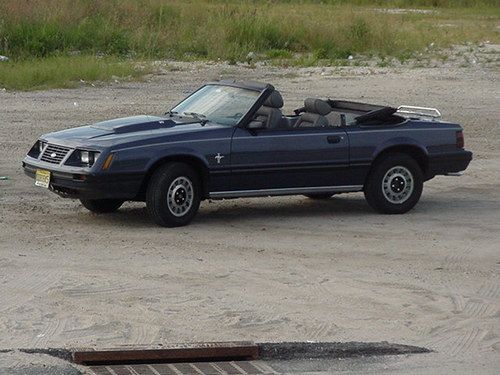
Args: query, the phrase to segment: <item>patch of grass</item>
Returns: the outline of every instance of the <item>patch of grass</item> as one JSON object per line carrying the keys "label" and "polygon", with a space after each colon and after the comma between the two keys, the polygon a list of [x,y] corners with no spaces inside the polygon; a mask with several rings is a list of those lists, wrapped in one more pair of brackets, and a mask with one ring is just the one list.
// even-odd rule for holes
{"label": "patch of grass", "polygon": [[105,17],[97,15],[90,18],[86,18],[77,23],[66,24],[57,19],[43,20],[38,19],[32,20],[24,18],[16,20],[8,20],[3,24],[2,37],[7,53],[11,52],[15,57],[44,57],[71,49],[86,51],[105,51],[111,54],[125,54],[131,50],[131,33],[123,27],[109,23]]}
{"label": "patch of grass", "polygon": [[[29,70],[29,66],[22,63],[37,58],[48,58],[47,62],[31,63],[40,67],[54,65],[56,60],[76,52],[84,56],[100,55],[115,56],[97,65],[102,72],[118,69],[117,58],[152,59],[168,59],[188,61],[226,60],[231,64],[247,61],[248,53],[253,52],[256,57],[252,63],[259,59],[270,59],[276,64],[288,66],[343,65],[349,56],[392,57],[404,62],[427,49],[432,43],[434,51],[457,44],[477,43],[488,40],[492,43],[500,43],[498,0],[321,0],[286,0],[280,1],[258,0],[239,2],[232,0],[194,0],[190,1],[170,0],[41,0],[35,1],[0,0],[0,54],[9,56],[19,68]],[[75,75],[90,74],[87,67],[81,66],[82,71],[72,70]],[[32,83],[37,86],[45,84],[41,78]]]}
{"label": "patch of grass", "polygon": [[383,68],[385,67],[389,67],[390,65],[390,60],[384,57],[379,61],[377,62],[376,66],[379,67]]}
{"label": "patch of grass", "polygon": [[498,5],[497,0],[323,0],[323,2],[331,4],[340,4],[363,5],[370,5],[405,8],[410,7],[446,7],[450,8],[461,7],[470,7],[493,6]]}
{"label": "patch of grass", "polygon": [[13,89],[17,90],[40,89],[59,87],[66,88],[81,85],[82,83],[108,81],[112,79],[138,79],[150,71],[150,67],[138,67],[137,64],[111,57],[101,58],[93,56],[54,56],[49,58],[28,60],[0,62],[0,88]]}
{"label": "patch of grass", "polygon": [[[308,53],[310,54],[303,54],[291,60],[289,60],[288,66],[302,67],[306,67],[317,66],[319,62],[318,58],[312,54]],[[281,62],[284,63],[284,61]]]}
{"label": "patch of grass", "polygon": [[[313,53],[317,59],[339,59],[354,54],[369,54],[399,56],[421,50],[434,41],[437,47],[447,47],[453,44],[486,40],[499,43],[500,37],[496,27],[500,18],[500,8],[495,0],[404,0],[346,1],[342,0],[306,1],[263,1],[241,2],[218,0],[169,1],[159,0],[115,0],[99,1],[77,0],[40,0],[36,1],[2,0],[0,4],[0,53],[17,58],[44,57],[76,50],[86,53],[102,53],[116,55],[134,55],[143,58],[202,59],[234,61],[244,61],[249,51],[271,58],[289,58],[296,53]],[[392,7],[425,7],[433,11],[425,13],[380,11]],[[452,29],[438,25],[453,23]]]}
{"label": "patch of grass", "polygon": [[270,59],[288,59],[293,57],[293,53],[290,51],[286,49],[271,49],[267,51],[266,56]]}

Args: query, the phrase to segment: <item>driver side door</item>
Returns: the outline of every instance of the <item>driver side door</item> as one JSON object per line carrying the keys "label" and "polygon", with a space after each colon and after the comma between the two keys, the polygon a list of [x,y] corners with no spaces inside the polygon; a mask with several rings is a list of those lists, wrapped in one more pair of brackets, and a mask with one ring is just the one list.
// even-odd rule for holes
{"label": "driver side door", "polygon": [[252,191],[262,193],[296,193],[312,191],[316,188],[324,188],[348,185],[350,180],[349,169],[349,141],[344,128],[339,127],[321,128],[297,128],[249,130],[244,128],[236,128],[231,143],[231,191],[238,191]]}

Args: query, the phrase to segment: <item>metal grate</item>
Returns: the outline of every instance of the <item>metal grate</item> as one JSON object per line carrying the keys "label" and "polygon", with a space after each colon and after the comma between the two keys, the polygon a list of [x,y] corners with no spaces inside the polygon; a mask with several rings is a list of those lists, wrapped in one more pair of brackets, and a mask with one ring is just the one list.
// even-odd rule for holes
{"label": "metal grate", "polygon": [[47,145],[41,157],[41,160],[49,163],[56,164],[60,164],[69,152],[70,148],[65,147],[52,144],[48,144],[50,145]]}
{"label": "metal grate", "polygon": [[232,361],[230,362],[204,362],[186,363],[164,364],[147,364],[125,365],[92,366],[88,368],[89,374],[94,375],[196,375],[264,375],[279,374],[268,365],[261,361]]}

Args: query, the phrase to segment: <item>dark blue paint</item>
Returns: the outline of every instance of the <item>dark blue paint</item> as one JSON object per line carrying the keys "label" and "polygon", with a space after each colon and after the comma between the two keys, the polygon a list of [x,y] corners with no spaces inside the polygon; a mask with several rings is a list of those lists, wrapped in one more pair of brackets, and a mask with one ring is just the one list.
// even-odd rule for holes
{"label": "dark blue paint", "polygon": [[[236,128],[209,123],[204,125],[191,118],[144,116],[129,117],[100,122],[93,125],[47,134],[41,137],[43,141],[72,148],[100,151],[101,155],[94,165],[89,168],[50,164],[29,156],[24,159],[23,164],[28,175],[33,176],[35,169],[45,169],[53,172],[53,185],[70,188],[74,197],[142,199],[144,185],[152,169],[164,160],[187,159],[196,161],[201,175],[205,177],[205,197],[211,192],[282,188],[363,185],[374,160],[385,151],[393,147],[418,149],[427,162],[426,176],[430,178],[437,174],[460,171],[466,168],[472,154],[456,147],[455,133],[462,128],[453,123],[407,120],[398,125],[359,125],[324,128],[247,130],[245,126],[254,114],[249,112]],[[270,84],[260,87],[262,94],[250,111],[255,112],[272,88]],[[111,152],[115,155],[109,171],[102,171],[103,162]],[[330,136],[340,136],[339,143],[330,143],[326,140]],[[75,180],[75,176],[86,176],[85,181]],[[218,154],[224,156],[218,163],[216,158]]]}

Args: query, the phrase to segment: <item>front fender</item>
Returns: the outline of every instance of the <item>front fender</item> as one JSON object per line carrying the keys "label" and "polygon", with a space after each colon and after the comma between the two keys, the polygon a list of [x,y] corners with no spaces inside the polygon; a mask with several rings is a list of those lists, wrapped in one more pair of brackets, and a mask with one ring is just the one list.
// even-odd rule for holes
{"label": "front fender", "polygon": [[200,175],[201,178],[203,197],[208,197],[211,182],[209,170],[209,165],[204,155],[197,151],[186,147],[176,147],[164,152],[158,153],[155,157],[151,159],[147,166],[147,170],[143,182],[143,188],[145,189],[147,184],[155,169],[164,163],[170,161],[180,161],[194,166]]}
{"label": "front fender", "polygon": [[146,165],[146,170],[148,171],[160,162],[164,160],[175,158],[189,158],[197,160],[207,171],[209,167],[208,161],[205,156],[200,152],[191,148],[187,147],[173,147],[161,151],[156,153],[149,161]]}
{"label": "front fender", "polygon": [[141,173],[145,174],[157,163],[161,160],[175,156],[184,156],[194,158],[200,162],[204,167],[208,168],[208,163],[204,155],[200,152],[190,147],[164,144],[157,145],[149,145],[138,147],[125,148],[117,150],[111,151],[114,155],[113,162],[109,171],[112,173],[120,173],[124,172],[131,173]]}

